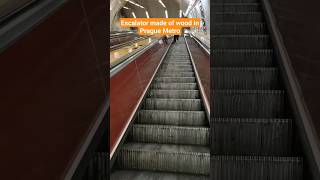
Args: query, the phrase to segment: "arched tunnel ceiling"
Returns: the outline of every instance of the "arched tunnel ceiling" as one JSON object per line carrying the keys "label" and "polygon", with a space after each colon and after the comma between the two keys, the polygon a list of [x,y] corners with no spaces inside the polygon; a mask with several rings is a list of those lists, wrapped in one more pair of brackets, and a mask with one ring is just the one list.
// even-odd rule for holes
{"label": "arched tunnel ceiling", "polygon": [[[205,18],[206,24],[209,31],[210,19],[209,15],[210,13],[209,5],[211,0],[161,0],[166,7],[164,8],[158,0],[110,0],[110,31],[121,31],[119,22],[119,18],[124,17],[133,17],[132,12],[134,12],[137,18],[147,18],[146,11],[148,12],[150,18],[166,18],[165,11],[167,9],[169,18],[176,18],[180,16],[180,9],[184,14],[188,10],[192,10],[197,9],[198,12],[200,8],[195,8],[195,5],[203,4],[202,5],[204,9]],[[194,13],[188,14],[189,17],[193,16],[200,17],[199,12],[195,14]],[[131,3],[130,2],[134,3],[139,4],[138,6]],[[139,7],[140,4],[143,8]]]}
{"label": "arched tunnel ceiling", "polygon": [[[146,11],[148,11],[150,18],[155,18],[160,17],[164,18],[165,16],[165,10],[169,11],[168,12],[168,16],[171,17],[179,17],[179,12],[181,9],[183,13],[187,10],[189,3],[191,3],[195,1],[193,0],[162,0],[162,1],[166,7],[165,9],[159,2],[159,0],[130,0],[132,1],[143,6],[144,8],[139,7],[129,2],[125,1],[114,0],[112,1],[117,1],[122,2],[118,11],[120,10],[122,11],[124,16],[127,17],[133,17],[131,12],[134,12],[137,18],[145,18],[146,16]],[[115,4],[117,4],[117,2],[111,2],[111,6]],[[130,9],[121,8],[124,6],[130,8]],[[117,10],[115,9],[111,9],[115,11]],[[117,13],[116,11],[115,14]]]}

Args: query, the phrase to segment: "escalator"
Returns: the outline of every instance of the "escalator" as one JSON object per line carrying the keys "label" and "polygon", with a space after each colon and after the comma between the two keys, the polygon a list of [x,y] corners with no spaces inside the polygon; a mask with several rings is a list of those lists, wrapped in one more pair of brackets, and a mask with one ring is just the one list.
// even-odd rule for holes
{"label": "escalator", "polygon": [[211,70],[213,95],[213,116],[211,120],[212,137],[211,142],[211,163],[212,179],[224,180],[303,180],[303,163],[299,153],[296,149],[296,138],[292,114],[274,53],[271,40],[266,25],[260,0],[215,0],[211,6],[213,12],[213,52],[214,52]]}
{"label": "escalator", "polygon": [[187,48],[186,43],[181,37],[180,40],[172,44],[162,63],[140,108],[137,113],[134,123],[130,129],[126,141],[120,148],[111,175],[111,180],[151,180],[156,179],[160,180],[164,179],[205,180],[209,179],[210,163],[209,134],[209,124],[201,97],[191,60]]}

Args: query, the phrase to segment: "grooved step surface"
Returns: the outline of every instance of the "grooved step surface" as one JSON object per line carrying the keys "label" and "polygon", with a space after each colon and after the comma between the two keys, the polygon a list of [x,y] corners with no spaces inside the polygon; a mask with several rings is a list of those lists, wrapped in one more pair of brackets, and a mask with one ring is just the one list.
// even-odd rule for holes
{"label": "grooved step surface", "polygon": [[214,89],[242,89],[251,90],[278,89],[280,88],[279,81],[279,76],[277,68],[215,68],[212,69],[213,85]]}
{"label": "grooved step surface", "polygon": [[210,142],[213,144],[211,152],[212,154],[237,155],[264,155],[285,156],[291,154],[291,150],[292,144],[291,140],[292,132],[292,119],[255,119],[233,118],[214,118],[211,122],[212,141]]}
{"label": "grooved step surface", "polygon": [[130,135],[133,141],[138,142],[144,142],[172,144],[198,145],[202,145],[204,146],[209,144],[209,128],[203,127],[187,127],[183,126],[161,125],[153,125],[135,124],[132,128]]}
{"label": "grooved step surface", "polygon": [[193,111],[197,111],[202,110],[202,103],[200,99],[169,99],[151,98],[147,98],[145,101],[143,108],[145,109],[152,110],[174,110]]}
{"label": "grooved step surface", "polygon": [[256,12],[261,10],[261,8],[259,4],[257,3],[213,3],[211,5],[213,12]]}
{"label": "grooved step surface", "polygon": [[170,111],[150,110],[141,110],[138,116],[137,123],[150,124],[170,125],[189,126],[204,126],[207,124],[206,120],[206,116],[204,111]]}
{"label": "grooved step surface", "polygon": [[192,72],[161,72],[157,75],[160,77],[195,77],[195,74]]}
{"label": "grooved step surface", "polygon": [[271,45],[270,39],[268,35],[217,35],[213,37],[213,42],[215,42],[212,47],[219,49],[241,49],[239,48],[248,49],[265,49],[270,47]]}
{"label": "grooved step surface", "polygon": [[200,94],[199,90],[150,90],[148,94],[148,97],[155,98],[165,98],[182,99],[199,99],[201,97]]}
{"label": "grooved step surface", "polygon": [[213,13],[213,21],[216,23],[245,23],[243,22],[248,23],[248,22],[255,23],[259,23],[263,22],[263,17],[261,13],[257,12],[215,12],[217,13]]}
{"label": "grooved step surface", "polygon": [[111,175],[111,180],[209,180],[211,179],[207,176],[198,176],[186,174],[174,173],[157,172],[153,171],[147,171],[127,170],[120,170],[113,173]]}
{"label": "grooved step surface", "polygon": [[282,157],[268,157],[246,156],[212,156],[211,159],[212,175],[211,179],[228,180],[302,180],[302,161],[300,158]]}
{"label": "grooved step surface", "polygon": [[135,169],[155,171],[186,173],[202,175],[209,175],[210,163],[210,151],[208,147],[198,146],[176,145],[161,144],[141,143],[128,143],[123,146],[119,152],[119,156],[117,162],[118,166],[128,169]]}
{"label": "grooved step surface", "polygon": [[280,118],[285,117],[285,100],[283,91],[268,91],[270,90],[263,91],[257,90],[259,91],[251,90],[215,90],[213,93],[213,97],[214,101],[213,110],[214,117],[234,117],[238,118],[242,117],[249,118]]}
{"label": "grooved step surface", "polygon": [[173,71],[176,70],[180,70],[193,71],[192,66],[188,65],[165,65],[163,66],[159,69],[164,70],[169,70]]}
{"label": "grooved step surface", "polygon": [[267,32],[266,25],[263,23],[215,23],[217,24],[213,24],[212,28],[216,35],[236,35],[234,34],[241,35],[259,35],[266,34]]}
{"label": "grooved step surface", "polygon": [[256,3],[260,1],[258,0],[215,0],[212,2],[219,3]]}
{"label": "grooved step surface", "polygon": [[153,83],[151,86],[152,89],[156,89],[161,90],[161,89],[166,90],[196,90],[197,88],[197,84],[195,83]]}
{"label": "grooved step surface", "polygon": [[172,83],[196,83],[196,81],[195,77],[185,77],[181,78],[173,77],[159,77],[155,78],[154,82]]}
{"label": "grooved step surface", "polygon": [[213,0],[211,7],[213,14],[211,26],[213,41],[213,58],[211,65],[211,74],[212,112],[210,123],[211,169],[211,179],[216,180],[303,180],[303,166],[302,159],[298,157],[290,157],[299,153],[299,149],[292,121],[292,111],[284,90],[284,85],[279,66],[279,61],[274,53],[272,40],[269,36],[268,28],[264,17],[263,4],[262,0]]}
{"label": "grooved step surface", "polygon": [[273,50],[267,49],[262,50],[248,49],[215,49],[214,52],[215,58],[211,65],[214,67],[270,67],[274,65],[273,61],[274,57]]}

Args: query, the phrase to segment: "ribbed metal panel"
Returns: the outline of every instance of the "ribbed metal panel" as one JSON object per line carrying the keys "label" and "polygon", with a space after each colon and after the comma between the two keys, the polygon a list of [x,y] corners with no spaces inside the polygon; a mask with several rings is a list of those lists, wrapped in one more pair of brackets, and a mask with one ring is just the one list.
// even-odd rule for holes
{"label": "ribbed metal panel", "polygon": [[256,12],[261,10],[261,8],[260,4],[256,3],[215,3],[211,4],[212,9],[210,9],[214,12]]}
{"label": "ribbed metal panel", "polygon": [[217,35],[213,37],[213,42],[215,42],[213,45],[214,48],[223,49],[265,49],[271,47],[271,43],[270,39],[268,35]]}
{"label": "ribbed metal panel", "polygon": [[209,176],[198,176],[186,174],[174,173],[157,172],[151,171],[145,171],[127,170],[119,170],[112,174],[111,175],[111,180],[210,180]]}
{"label": "ribbed metal panel", "polygon": [[283,90],[282,81],[279,74],[275,57],[273,52],[272,45],[264,19],[261,5],[259,0],[212,0],[210,9],[214,12],[212,28],[213,34],[213,59],[211,65],[211,77],[213,81],[211,88],[213,89],[212,110],[213,116],[210,120],[211,127],[210,131],[211,161],[211,179],[216,180],[301,180],[303,168],[301,158],[287,157],[293,155],[293,124],[288,111],[290,108],[286,107],[286,97]]}
{"label": "ribbed metal panel", "polygon": [[160,89],[173,90],[196,90],[197,88],[197,84],[195,83],[153,83],[151,86],[152,89],[157,89],[162,90]]}
{"label": "ribbed metal panel", "polygon": [[210,156],[209,149],[205,147],[191,146],[173,145],[142,143],[127,143],[119,152],[119,156],[117,160],[117,165],[123,168],[130,169],[148,170],[169,172],[186,173],[204,175],[209,175],[210,167]]}
{"label": "ribbed metal panel", "polygon": [[195,76],[194,72],[160,72],[158,75],[158,77],[195,77]]}
{"label": "ribbed metal panel", "polygon": [[161,70],[176,70],[174,69],[180,70],[184,70],[188,71],[193,70],[191,66],[189,65],[173,65],[175,66],[169,65],[163,65],[162,67],[161,65]]}
{"label": "ribbed metal panel", "polygon": [[215,90],[213,93],[213,117],[226,117],[235,118],[239,117],[252,118],[281,118],[285,116],[285,103],[284,92],[282,91],[261,90],[257,91],[253,90]]}
{"label": "ribbed metal panel", "polygon": [[246,22],[257,23],[263,22],[263,17],[261,13],[255,12],[227,12],[229,13],[225,12],[221,13],[217,12],[218,13],[213,13],[213,22],[218,23],[222,23],[220,22],[227,23],[241,23]]}
{"label": "ribbed metal panel", "polygon": [[204,145],[204,146],[209,144],[209,128],[203,127],[192,127],[165,125],[153,125],[139,124],[135,124],[132,128],[130,135],[133,141],[137,142],[156,143],[174,144],[197,145]]}
{"label": "ribbed metal panel", "polygon": [[166,66],[174,66],[178,65],[191,66],[192,65],[191,62],[180,62],[170,61],[163,64]]}
{"label": "ribbed metal panel", "polygon": [[214,58],[212,62],[212,66],[215,67],[270,67],[273,65],[273,61],[274,57],[273,50],[266,49],[262,50],[256,50],[252,49],[248,50],[226,50],[217,49],[213,50],[214,56]]}
{"label": "ribbed metal panel", "polygon": [[108,153],[104,153],[100,152],[98,153],[96,153],[89,163],[87,174],[88,179],[93,180],[108,180],[109,178],[109,173],[108,169],[109,157]]}
{"label": "ribbed metal panel", "polygon": [[274,89],[280,89],[280,83],[279,76],[277,68],[213,68],[211,78],[213,78],[213,89],[240,89],[253,90]]}
{"label": "ribbed metal panel", "polygon": [[196,81],[195,77],[185,77],[181,78],[173,77],[159,77],[155,78],[154,82],[171,83],[196,83]]}
{"label": "ribbed metal panel", "polygon": [[143,108],[145,109],[152,110],[174,110],[193,111],[197,111],[202,110],[202,103],[200,99],[169,99],[151,98],[147,98],[145,101]]}
{"label": "ribbed metal panel", "polygon": [[265,34],[267,33],[267,29],[265,24],[263,23],[217,23],[212,25],[212,30],[214,34],[219,35],[251,35],[255,34],[255,35],[259,34],[260,35]]}
{"label": "ribbed metal panel", "polygon": [[199,90],[150,90],[148,94],[148,97],[155,98],[165,98],[182,99],[197,99],[201,98]]}
{"label": "ribbed metal panel", "polygon": [[213,3],[255,3],[259,2],[259,0],[212,0]]}
{"label": "ribbed metal panel", "polygon": [[141,110],[138,115],[137,122],[137,123],[152,124],[172,125],[189,126],[203,126],[208,125],[206,118],[205,112],[203,111],[170,111],[150,110]]}
{"label": "ribbed metal panel", "polygon": [[292,141],[291,143],[292,131],[292,119],[255,119],[233,118],[214,118],[211,122],[211,134],[212,132],[211,143],[212,145],[211,154],[224,155],[262,155],[285,156],[291,156]]}
{"label": "ribbed metal panel", "polygon": [[210,177],[214,180],[277,180],[302,180],[302,161],[300,158],[278,157],[267,157],[245,156],[211,156],[212,177]]}

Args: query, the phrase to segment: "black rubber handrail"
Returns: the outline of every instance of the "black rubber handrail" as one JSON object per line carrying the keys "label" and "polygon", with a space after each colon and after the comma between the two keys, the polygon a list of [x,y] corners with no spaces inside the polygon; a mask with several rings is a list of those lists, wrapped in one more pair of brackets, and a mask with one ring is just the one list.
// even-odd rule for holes
{"label": "black rubber handrail", "polygon": [[303,94],[299,83],[297,78],[294,72],[289,55],[283,41],[282,36],[277,26],[276,20],[271,7],[269,0],[262,0],[262,3],[265,17],[266,17],[268,28],[270,32],[273,44],[275,48],[274,49],[282,74],[282,75],[289,98],[290,103],[293,109],[293,113],[302,142],[304,152],[305,152],[306,161],[310,170],[313,180],[318,180],[320,177],[320,160],[319,139],[314,125],[309,111],[303,98]]}
{"label": "black rubber handrail", "polygon": [[11,16],[6,18],[4,23],[0,24],[0,53],[13,44],[22,36],[27,33],[33,28],[41,22],[47,18],[66,2],[68,0],[38,0],[40,1],[35,1],[29,5],[12,14]]}
{"label": "black rubber handrail", "polygon": [[0,17],[0,24],[2,24],[6,21],[7,21],[12,17],[19,13],[25,9],[26,9],[30,6],[37,1],[41,1],[39,0],[29,0],[23,4],[21,4],[18,6],[17,6],[4,14]]}
{"label": "black rubber handrail", "polygon": [[209,56],[210,54],[210,48],[195,36],[193,36],[193,35],[189,33],[189,36],[195,40],[200,46],[204,51],[205,49],[205,51]]}
{"label": "black rubber handrail", "polygon": [[114,50],[124,47],[135,42],[145,39],[149,38],[151,36],[146,36],[148,37],[140,37],[127,42],[121,43],[110,47],[111,52],[113,50]]}
{"label": "black rubber handrail", "polygon": [[135,60],[146,51],[152,47],[157,43],[159,39],[156,39],[151,43],[144,47],[143,47],[135,52],[135,51],[132,52],[121,58],[122,60],[118,63],[112,67],[111,66],[110,74],[110,78],[116,74],[120,71],[130,63]]}

